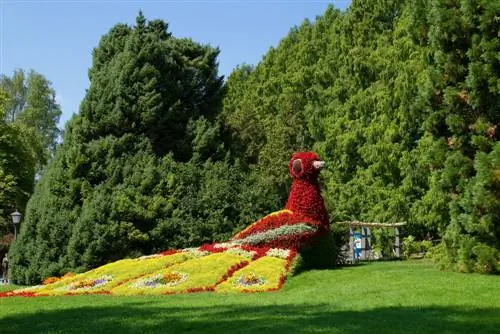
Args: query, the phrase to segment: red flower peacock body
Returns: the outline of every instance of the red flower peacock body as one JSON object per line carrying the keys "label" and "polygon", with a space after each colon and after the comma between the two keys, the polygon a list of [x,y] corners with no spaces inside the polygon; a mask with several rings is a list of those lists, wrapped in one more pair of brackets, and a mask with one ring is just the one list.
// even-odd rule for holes
{"label": "red flower peacock body", "polygon": [[257,246],[262,246],[297,249],[306,244],[329,229],[329,220],[321,194],[318,179],[319,173],[324,164],[314,152],[298,152],[293,155],[289,164],[290,175],[293,181],[288,200],[284,209],[270,214],[259,220],[234,236],[231,240],[232,242]]}

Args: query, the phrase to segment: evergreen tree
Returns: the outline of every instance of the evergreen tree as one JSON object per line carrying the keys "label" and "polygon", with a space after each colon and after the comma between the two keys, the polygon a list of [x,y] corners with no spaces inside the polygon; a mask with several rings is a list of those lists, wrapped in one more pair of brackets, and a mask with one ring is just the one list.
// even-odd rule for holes
{"label": "evergreen tree", "polygon": [[[498,261],[497,242],[471,233],[475,204],[465,203],[464,196],[474,203],[480,169],[488,164],[477,162],[491,151],[497,141],[498,107],[498,19],[500,8],[498,2],[485,0],[449,1],[359,1],[353,1],[347,12],[342,13],[330,7],[312,23],[308,21],[294,29],[253,68],[238,68],[229,78],[223,113],[226,124],[233,133],[234,142],[245,150],[242,156],[248,164],[257,164],[260,175],[283,196],[286,192],[286,180],[279,170],[280,162],[286,159],[284,152],[306,147],[315,149],[328,163],[328,167],[322,175],[326,184],[325,198],[333,220],[358,219],[382,222],[409,221],[408,232],[423,238],[428,232],[442,239],[449,252],[443,261],[449,267],[470,271],[494,271],[493,265],[483,266]],[[483,261],[473,250],[475,246],[481,247]],[[487,230],[493,236],[496,224],[492,223]],[[469,261],[466,266],[460,256]]]}
{"label": "evergreen tree", "polygon": [[[11,251],[12,277],[14,281],[23,284],[35,283],[48,276],[60,274],[70,270],[82,270],[127,256],[147,253],[174,245],[186,246],[191,243],[216,238],[231,232],[237,222],[232,211],[227,209],[218,216],[228,224],[209,228],[209,232],[193,232],[203,219],[205,225],[213,224],[214,220],[205,222],[206,214],[190,214],[202,198],[207,201],[204,205],[210,208],[217,204],[211,197],[202,197],[205,177],[209,179],[214,167],[205,164],[205,159],[219,159],[220,155],[212,149],[222,146],[216,118],[223,92],[222,79],[217,73],[217,50],[186,39],[175,39],[167,30],[167,23],[157,20],[147,21],[140,12],[135,26],[116,25],[102,39],[93,53],[93,65],[89,72],[91,84],[81,106],[80,113],[68,123],[63,142],[39,183],[28,205],[20,236]],[[233,187],[238,192],[237,181],[219,183],[218,188]],[[189,195],[198,199],[184,210],[181,205],[190,201]],[[178,221],[182,221],[181,233],[177,236],[174,229]],[[172,182],[172,178],[186,184],[186,189]]]}

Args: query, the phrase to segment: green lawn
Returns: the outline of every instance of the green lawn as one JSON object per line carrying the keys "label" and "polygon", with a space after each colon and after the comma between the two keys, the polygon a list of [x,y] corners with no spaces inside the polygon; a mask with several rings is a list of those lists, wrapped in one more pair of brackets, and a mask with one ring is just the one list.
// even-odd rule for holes
{"label": "green lawn", "polygon": [[209,333],[303,333],[307,332],[348,333],[500,333],[500,277],[441,272],[428,263],[421,261],[402,262],[379,262],[336,270],[314,271],[303,273],[289,280],[281,291],[269,293],[219,295],[211,293],[146,297],[85,296],[72,297],[0,298],[0,333]]}

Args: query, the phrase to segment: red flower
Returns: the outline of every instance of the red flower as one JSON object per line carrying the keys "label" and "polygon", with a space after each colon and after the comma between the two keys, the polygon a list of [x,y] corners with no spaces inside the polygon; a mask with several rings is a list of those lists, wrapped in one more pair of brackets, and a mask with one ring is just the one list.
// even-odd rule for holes
{"label": "red flower", "polygon": [[216,285],[217,285],[225,281],[230,277],[238,270],[248,265],[249,262],[247,261],[242,261],[230,267],[226,273],[217,281]]}
{"label": "red flower", "polygon": [[214,247],[214,245],[210,244],[205,244],[200,247],[199,246],[199,250],[203,251],[207,251],[211,253],[216,253],[223,252],[228,248],[218,247]]}
{"label": "red flower", "polygon": [[36,297],[37,295],[33,292],[17,292],[9,291],[7,292],[1,292],[0,294],[0,298],[5,297]]}
{"label": "red flower", "polygon": [[200,292],[209,291],[213,291],[216,289],[212,286],[207,286],[209,287],[192,288],[187,289],[187,292],[190,293]]}

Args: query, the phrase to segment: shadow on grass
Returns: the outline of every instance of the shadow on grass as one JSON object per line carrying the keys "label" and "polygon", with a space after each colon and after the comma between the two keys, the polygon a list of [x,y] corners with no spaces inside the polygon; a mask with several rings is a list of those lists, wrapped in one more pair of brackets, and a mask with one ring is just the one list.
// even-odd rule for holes
{"label": "shadow on grass", "polygon": [[487,309],[448,307],[395,307],[358,311],[326,311],[333,305],[270,305],[261,307],[240,305],[201,307],[161,307],[161,302],[153,301],[148,303],[126,302],[120,305],[90,307],[90,306],[56,310],[40,310],[35,313],[18,314],[0,318],[0,333],[160,333],[274,333],[297,333],[310,332],[343,333],[363,332],[370,333],[499,333],[500,325],[500,308]]}

